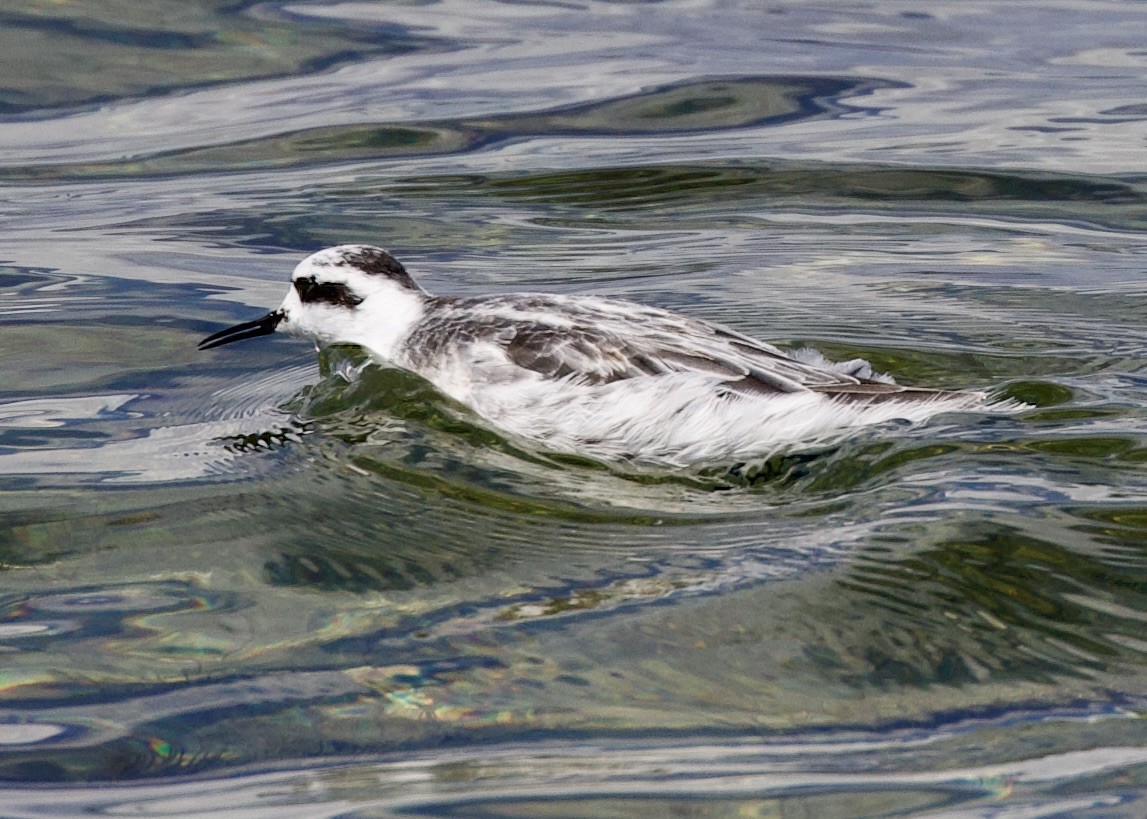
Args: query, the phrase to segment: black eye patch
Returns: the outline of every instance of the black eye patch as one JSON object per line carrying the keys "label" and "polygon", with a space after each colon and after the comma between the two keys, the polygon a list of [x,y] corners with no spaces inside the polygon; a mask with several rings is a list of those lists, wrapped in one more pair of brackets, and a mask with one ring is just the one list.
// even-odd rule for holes
{"label": "black eye patch", "polygon": [[293,281],[293,285],[303,303],[322,303],[351,308],[361,303],[363,299],[352,293],[345,284],[337,283],[319,283],[313,278],[301,278]]}

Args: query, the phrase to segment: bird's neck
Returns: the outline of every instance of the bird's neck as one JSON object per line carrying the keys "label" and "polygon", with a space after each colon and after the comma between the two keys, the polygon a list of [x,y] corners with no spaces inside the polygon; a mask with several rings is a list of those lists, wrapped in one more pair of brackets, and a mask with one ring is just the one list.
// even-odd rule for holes
{"label": "bird's neck", "polygon": [[388,293],[386,298],[364,313],[356,323],[355,336],[351,341],[365,347],[378,356],[389,361],[394,360],[396,350],[418,322],[424,317],[427,307],[427,295],[420,291],[394,289],[394,293]]}

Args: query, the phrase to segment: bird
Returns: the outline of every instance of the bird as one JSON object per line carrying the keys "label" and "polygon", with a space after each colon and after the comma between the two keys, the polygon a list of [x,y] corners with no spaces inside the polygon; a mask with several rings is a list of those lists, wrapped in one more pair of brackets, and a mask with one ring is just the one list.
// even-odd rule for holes
{"label": "bird", "polygon": [[792,353],[720,325],[638,302],[591,295],[518,293],[465,297],[435,296],[424,290],[390,252],[371,245],[351,244],[321,249],[294,267],[289,291],[279,307],[262,317],[213,333],[198,344],[201,351],[281,330],[313,341],[317,349],[336,344],[360,345],[377,362],[417,374],[503,432],[534,442],[545,450],[609,461],[677,468],[736,463],[769,456],[787,448],[833,442],[866,427],[895,420],[919,423],[943,411],[1014,410],[1014,402],[990,400],[985,392],[940,390],[899,385],[861,359],[833,363],[811,349]]}

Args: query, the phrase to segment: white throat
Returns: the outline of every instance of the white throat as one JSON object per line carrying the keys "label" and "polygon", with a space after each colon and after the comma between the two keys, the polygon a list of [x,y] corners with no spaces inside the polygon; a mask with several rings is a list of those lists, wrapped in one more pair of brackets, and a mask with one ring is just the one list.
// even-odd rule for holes
{"label": "white throat", "polygon": [[336,342],[353,343],[364,347],[376,355],[389,361],[393,361],[395,351],[425,314],[426,306],[426,293],[403,289],[387,282],[386,292],[369,295],[355,310],[356,315],[349,324],[347,337],[336,338]]}

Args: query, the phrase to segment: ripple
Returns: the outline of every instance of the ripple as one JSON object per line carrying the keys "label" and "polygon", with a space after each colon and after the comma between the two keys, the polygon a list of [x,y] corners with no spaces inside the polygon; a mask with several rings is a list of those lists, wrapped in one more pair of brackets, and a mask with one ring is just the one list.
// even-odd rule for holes
{"label": "ripple", "polygon": [[40,636],[59,633],[61,629],[54,628],[52,624],[44,623],[0,623],[0,640],[18,639],[31,636]]}
{"label": "ripple", "polygon": [[888,85],[879,81],[808,77],[731,77],[681,83],[628,96],[539,113],[492,116],[477,120],[364,124],[322,127],[224,145],[197,147],[119,162],[39,166],[9,166],[0,173],[0,178],[9,182],[102,179],[292,167],[419,155],[436,155],[474,151],[495,143],[543,135],[568,134],[599,136],[634,136],[688,133],[774,125],[851,110],[839,100]]}
{"label": "ripple", "polygon": [[1091,202],[1090,210],[1079,217],[1087,223],[1132,230],[1138,227],[1145,195],[1138,184],[1099,177],[1029,173],[980,172],[921,167],[905,168],[826,163],[822,165],[776,161],[765,164],[748,161],[722,164],[635,165],[493,176],[406,178],[393,192],[403,196],[424,197],[450,192],[453,197],[495,197],[509,201],[557,205],[567,208],[586,208],[599,212],[655,209],[659,213],[696,210],[735,200],[742,211],[760,207],[776,208],[780,203],[794,203],[824,211],[846,206],[864,211],[883,210],[882,202],[897,208],[906,200],[934,211],[957,210],[947,203],[961,203],[960,214],[982,208],[991,213],[1019,216],[1027,207],[1043,210],[1048,202]]}
{"label": "ripple", "polygon": [[186,590],[177,586],[149,586],[133,585],[115,589],[104,588],[28,598],[24,603],[29,609],[78,617],[91,614],[113,613],[126,615],[161,610],[172,610],[197,605],[194,598],[187,595]]}
{"label": "ripple", "polygon": [[[329,28],[292,24],[286,17],[271,29],[257,18],[207,6],[183,7],[157,11],[146,26],[134,25],[111,6],[95,4],[79,16],[37,3],[24,13],[9,10],[0,15],[0,45],[21,69],[8,74],[0,101],[0,112],[9,116],[65,106],[91,105],[129,97],[162,95],[177,89],[318,71],[371,54],[395,54],[430,46],[433,42],[393,28],[345,29],[335,32]],[[90,70],[84,72],[66,68],[44,56],[64,51]]]}
{"label": "ripple", "polygon": [[88,418],[105,418],[139,396],[134,394],[120,395],[88,396],[75,398],[37,399],[0,403],[0,428],[52,428],[64,426],[65,422]]}
{"label": "ripple", "polygon": [[26,745],[39,743],[56,737],[66,732],[67,728],[58,725],[26,723],[20,724],[8,724],[0,723],[0,746]]}
{"label": "ripple", "polygon": [[[1017,675],[1039,680],[1049,673],[1070,675],[1142,665],[1145,656],[1120,639],[1119,635],[1132,636],[1142,627],[1137,618],[1125,616],[1144,605],[1135,572],[1089,553],[1086,542],[1049,542],[1020,526],[968,526],[960,537],[945,539],[942,534],[921,537],[921,541],[940,540],[905,554],[891,554],[876,543],[862,551],[841,586],[857,593],[866,606],[911,618],[914,623],[931,622],[934,630],[949,635],[946,641],[929,641],[928,655],[907,662],[904,641],[913,641],[907,632],[898,636],[886,628],[883,633],[888,646],[869,645],[867,664],[873,677],[884,681],[913,679],[922,672],[946,681]],[[1094,597],[1095,606],[1084,602]]]}
{"label": "ripple", "polygon": [[[187,804],[262,817],[298,806],[299,791],[306,791],[309,816],[341,816],[349,803],[359,811],[443,816],[574,816],[597,815],[655,816],[696,809],[699,803],[740,813],[774,810],[873,816],[940,808],[979,812],[1007,809],[1072,813],[1085,808],[1132,808],[1145,799],[1134,778],[1147,762],[1125,720],[1114,714],[1094,714],[1099,729],[1087,730],[1085,714],[1035,712],[946,725],[933,733],[905,730],[769,737],[704,735],[620,740],[600,738],[525,743],[497,742],[436,752],[374,756],[349,762],[322,757],[265,768],[246,768],[226,777],[175,777],[145,785],[104,782],[97,789],[80,785],[21,787],[14,782],[4,788],[9,810],[32,817],[65,808],[86,813],[166,815],[183,811]],[[987,741],[1001,729],[1018,725],[1052,745],[1039,751]],[[154,737],[138,749],[151,757],[179,758],[179,748]],[[1115,733],[1081,751],[1063,750],[1063,738],[1083,739],[1103,729]],[[921,771],[921,759],[931,761],[931,769]]]}

